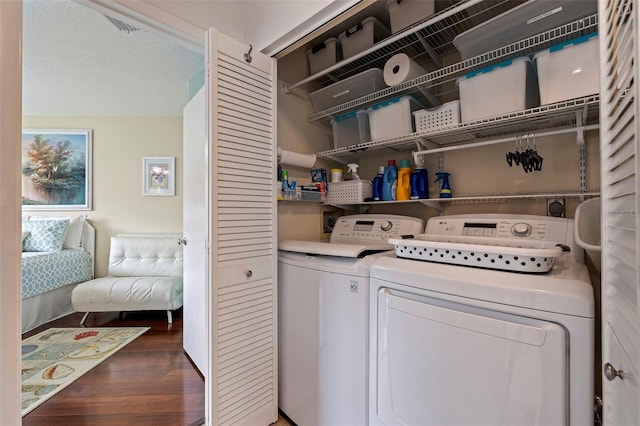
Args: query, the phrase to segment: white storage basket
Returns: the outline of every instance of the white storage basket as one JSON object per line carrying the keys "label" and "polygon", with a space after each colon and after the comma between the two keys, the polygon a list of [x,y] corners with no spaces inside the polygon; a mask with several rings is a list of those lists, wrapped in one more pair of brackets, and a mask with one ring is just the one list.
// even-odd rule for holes
{"label": "white storage basket", "polygon": [[372,186],[372,182],[364,180],[353,180],[349,181],[333,182],[328,184],[328,190],[325,196],[325,203],[346,203],[361,202],[368,198],[372,197],[373,188]]}
{"label": "white storage basket", "polygon": [[437,107],[429,109],[423,109],[413,112],[416,132],[423,132],[453,126],[460,123],[460,100],[454,100]]}

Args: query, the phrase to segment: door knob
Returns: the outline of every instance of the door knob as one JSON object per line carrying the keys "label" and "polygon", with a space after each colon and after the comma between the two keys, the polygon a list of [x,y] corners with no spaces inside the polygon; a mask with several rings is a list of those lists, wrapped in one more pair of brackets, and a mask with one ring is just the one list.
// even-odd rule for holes
{"label": "door knob", "polygon": [[623,370],[616,370],[613,365],[608,362],[604,364],[604,374],[606,378],[610,381],[613,381],[618,376],[621,380],[624,379],[624,374]]}
{"label": "door knob", "polygon": [[179,238],[178,241],[178,245],[182,245],[186,246],[187,244],[187,239],[185,238]]}

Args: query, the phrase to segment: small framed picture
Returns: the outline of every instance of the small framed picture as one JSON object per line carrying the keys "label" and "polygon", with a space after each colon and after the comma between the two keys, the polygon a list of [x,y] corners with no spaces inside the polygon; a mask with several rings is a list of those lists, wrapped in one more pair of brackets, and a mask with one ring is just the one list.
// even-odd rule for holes
{"label": "small framed picture", "polygon": [[175,157],[143,157],[143,196],[175,196]]}

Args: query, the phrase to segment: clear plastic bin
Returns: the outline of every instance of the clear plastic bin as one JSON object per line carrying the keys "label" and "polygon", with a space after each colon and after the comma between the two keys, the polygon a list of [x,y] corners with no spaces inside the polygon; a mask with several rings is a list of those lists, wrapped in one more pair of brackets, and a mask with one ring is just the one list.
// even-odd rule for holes
{"label": "clear plastic bin", "polygon": [[435,2],[432,0],[388,0],[386,4],[386,8],[389,14],[391,31],[392,33],[396,33],[405,28],[417,22],[421,21],[434,14],[435,10]]}
{"label": "clear plastic bin", "polygon": [[528,56],[506,61],[496,65],[475,71],[457,79],[460,95],[461,118],[463,122],[473,121],[493,116],[501,115],[534,107],[539,105],[539,97],[534,68]]}
{"label": "clear plastic bin", "polygon": [[334,147],[336,149],[369,141],[371,140],[370,133],[369,116],[366,110],[359,110],[330,119],[333,131]]}
{"label": "clear plastic bin", "polygon": [[367,109],[369,116],[369,120],[371,136],[371,140],[380,140],[389,139],[394,137],[407,135],[414,132],[412,116],[412,112],[422,108],[422,107],[412,96],[404,96],[399,98],[395,98],[375,105]]}
{"label": "clear plastic bin", "polygon": [[365,19],[359,24],[347,30],[339,35],[338,39],[342,49],[342,55],[345,59],[363,51],[371,47],[376,43],[382,40],[390,35],[389,29],[382,24],[379,20],[373,17],[370,17]]}
{"label": "clear plastic bin", "polygon": [[382,70],[376,68],[372,68],[309,94],[314,112],[319,112],[367,95],[373,93],[386,87],[383,76]]}
{"label": "clear plastic bin", "polygon": [[541,104],[548,104],[599,93],[600,76],[599,69],[599,47],[597,34],[592,34],[557,45],[538,53],[534,57],[537,70]]}
{"label": "clear plastic bin", "polygon": [[328,39],[321,44],[318,45],[313,48],[306,51],[309,65],[309,75],[312,75],[321,71],[333,65],[337,62],[339,54],[338,49],[338,40],[334,37]]}
{"label": "clear plastic bin", "polygon": [[462,61],[545,31],[547,31],[562,25],[597,13],[597,0],[530,0],[496,17],[474,27],[460,34],[454,38],[453,43],[460,53]]}

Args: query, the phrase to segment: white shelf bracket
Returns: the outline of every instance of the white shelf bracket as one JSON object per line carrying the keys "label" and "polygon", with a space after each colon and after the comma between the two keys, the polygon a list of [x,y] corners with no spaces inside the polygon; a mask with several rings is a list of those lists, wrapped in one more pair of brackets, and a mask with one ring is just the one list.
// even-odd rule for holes
{"label": "white shelf bracket", "polygon": [[[587,112],[587,107],[582,110],[576,110],[576,136],[579,154],[578,164],[579,168],[579,174],[578,178],[579,188],[579,194],[586,194],[586,162],[585,131],[584,125],[585,127]],[[581,195],[580,200],[584,201],[584,195]]]}
{"label": "white shelf bracket", "polygon": [[441,104],[441,103],[438,98],[434,95],[429,90],[419,86],[418,89],[431,105],[429,106],[437,106]]}

